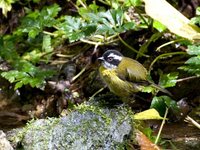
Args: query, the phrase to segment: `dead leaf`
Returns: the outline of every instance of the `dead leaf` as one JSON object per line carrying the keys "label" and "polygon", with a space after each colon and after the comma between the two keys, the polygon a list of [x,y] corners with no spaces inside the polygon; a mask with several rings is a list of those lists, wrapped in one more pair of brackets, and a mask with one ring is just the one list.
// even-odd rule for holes
{"label": "dead leaf", "polygon": [[151,142],[143,133],[138,130],[136,133],[136,139],[140,147],[140,150],[161,150],[158,146]]}
{"label": "dead leaf", "polygon": [[163,119],[163,117],[161,117],[157,111],[153,108],[151,109],[149,109],[139,113],[137,113],[134,115],[134,119],[141,120],[145,120],[154,119],[158,120],[159,119]]}
{"label": "dead leaf", "polygon": [[172,32],[182,37],[186,38],[190,40],[200,40],[200,30],[197,26],[190,24],[190,20],[183,15],[165,0],[143,0],[145,3],[145,10],[148,15],[157,21],[158,21],[164,25]]}

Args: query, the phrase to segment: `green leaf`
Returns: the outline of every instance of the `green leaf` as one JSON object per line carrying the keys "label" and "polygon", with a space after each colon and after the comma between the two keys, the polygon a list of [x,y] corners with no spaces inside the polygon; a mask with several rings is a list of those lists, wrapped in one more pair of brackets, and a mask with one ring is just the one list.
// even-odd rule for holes
{"label": "green leaf", "polygon": [[178,68],[188,72],[199,76],[200,74],[200,65],[196,65],[190,64],[186,66],[182,66]]}
{"label": "green leaf", "polygon": [[153,128],[152,130],[150,127],[144,127],[146,128],[142,129],[142,131],[148,138],[150,140],[153,142],[155,142],[156,138],[156,136],[154,134]]}
{"label": "green leaf", "polygon": [[115,22],[114,21],[115,26],[121,26],[123,23],[123,13],[122,9],[117,9],[115,10],[111,10],[111,14],[113,19]]}
{"label": "green leaf", "polygon": [[116,34],[125,32],[127,30],[133,29],[135,26],[134,22],[125,22],[124,15],[124,11],[121,9],[112,9],[105,11],[97,11],[98,7],[97,8],[94,4],[93,7],[95,8],[80,8],[79,10],[79,14],[80,14],[82,18],[78,18],[69,16],[62,17],[59,19],[60,23],[56,25],[58,29],[64,31],[67,38],[69,38],[69,41],[72,42],[79,40],[79,39],[92,36],[93,34],[98,35],[103,35],[103,36]]}
{"label": "green leaf", "polygon": [[90,25],[92,26],[88,26],[82,27],[80,31],[78,33],[78,31],[73,33],[68,37],[71,43],[72,42],[82,38],[89,36],[96,31],[96,26]]}
{"label": "green leaf", "polygon": [[125,23],[123,26],[125,30],[129,30],[135,28],[135,24],[132,22],[127,22],[129,23]]}
{"label": "green leaf", "polygon": [[46,60],[46,64],[48,62],[52,55],[52,53],[50,53],[54,50],[53,49],[51,45],[51,36],[49,35],[44,35],[43,38],[42,50],[44,51],[46,55],[45,56]]}
{"label": "green leaf", "polygon": [[[197,16],[192,18],[191,20],[191,24],[196,24],[200,25],[200,16],[199,15]],[[199,11],[196,12],[199,13]],[[200,7],[199,6],[199,8],[200,8]]]}
{"label": "green leaf", "polygon": [[200,56],[194,56],[196,57],[192,57],[188,59],[185,63],[186,64],[199,65],[200,65]]}
{"label": "green leaf", "polygon": [[172,87],[176,85],[177,80],[179,73],[177,72],[172,72],[168,74],[161,74],[160,77],[159,81],[159,85],[165,88],[170,87]]}
{"label": "green leaf", "polygon": [[102,8],[103,10],[103,7],[101,7],[95,4],[90,4],[89,7],[85,8],[86,7],[80,7],[78,10],[78,11],[81,16],[87,13],[97,13],[101,10],[98,9]]}
{"label": "green leaf", "polygon": [[24,84],[21,80],[19,83],[18,81],[15,85],[14,90],[18,90],[17,89],[22,87]]}
{"label": "green leaf", "polygon": [[164,116],[166,108],[165,100],[161,97],[159,97],[155,96],[152,101],[151,104],[150,108],[154,108],[158,111],[161,116]]}
{"label": "green leaf", "polygon": [[128,6],[141,6],[142,2],[141,0],[125,0],[125,5]]}
{"label": "green leaf", "polygon": [[155,28],[160,32],[162,32],[167,29],[166,26],[165,26],[158,21],[154,20],[153,23],[153,27]]}
{"label": "green leaf", "polygon": [[28,35],[30,38],[34,38],[43,30],[38,29],[31,29],[28,34]]}
{"label": "green leaf", "polygon": [[198,45],[189,45],[187,51],[188,54],[192,56],[184,63],[187,65],[179,67],[179,69],[181,69],[188,72],[199,76],[200,74],[200,46]]}
{"label": "green leaf", "polygon": [[23,55],[22,59],[29,61],[35,64],[35,63],[39,62],[41,57],[43,54],[43,52],[39,51],[41,50],[35,49],[32,51],[28,52]]}
{"label": "green leaf", "polygon": [[33,12],[29,12],[29,14],[22,19],[22,21],[21,25],[15,33],[16,34],[24,33],[28,33],[29,38],[35,38],[42,31],[44,27],[52,27],[52,26],[57,24],[58,23],[55,19],[58,13],[61,9],[57,4],[52,5],[47,7],[44,7],[40,12],[37,10]]}
{"label": "green leaf", "polygon": [[1,73],[1,76],[8,80],[8,81],[12,83],[16,83],[15,85],[15,89],[22,87],[24,85],[30,84],[33,87],[38,87],[38,88],[45,84],[45,78],[48,77],[52,76],[54,73],[53,71],[47,70],[42,70],[36,67],[30,63],[24,61],[19,64],[23,65],[21,67],[21,71],[15,70],[13,70]]}
{"label": "green leaf", "polygon": [[193,45],[189,45],[187,51],[188,54],[191,55],[200,55],[200,46]]}
{"label": "green leaf", "polygon": [[142,92],[150,93],[154,93],[155,92],[155,88],[151,86],[145,86],[142,88]]}
{"label": "green leaf", "polygon": [[178,110],[178,107],[176,101],[172,100],[170,97],[166,96],[158,96],[160,97],[155,96],[152,101],[151,104],[150,108],[154,108],[158,111],[161,116],[164,116],[166,108],[166,107],[170,108],[174,110]]}

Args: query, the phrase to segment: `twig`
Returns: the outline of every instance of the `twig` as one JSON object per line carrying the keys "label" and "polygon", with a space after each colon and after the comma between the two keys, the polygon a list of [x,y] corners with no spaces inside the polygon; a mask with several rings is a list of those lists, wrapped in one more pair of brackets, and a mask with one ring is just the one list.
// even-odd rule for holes
{"label": "twig", "polygon": [[103,45],[113,43],[119,40],[120,39],[113,39],[112,41],[106,42],[96,42],[84,39],[81,39],[79,40],[85,43],[87,43],[93,45],[99,44],[97,45]]}
{"label": "twig", "polygon": [[184,41],[186,39],[177,39],[179,40],[174,40],[161,45],[162,46],[160,46],[155,50],[158,51],[162,48],[166,46],[177,42]]}
{"label": "twig", "polygon": [[85,72],[87,66],[85,66],[77,75],[72,78],[71,82],[75,81],[77,78]]}
{"label": "twig", "polygon": [[187,116],[184,121],[192,124],[198,128],[199,130],[200,128],[200,124],[195,121],[195,120],[188,116]]}
{"label": "twig", "polygon": [[66,55],[60,54],[56,54],[56,56],[63,58],[71,58],[75,55]]}
{"label": "twig", "polygon": [[118,36],[119,40],[127,47],[132,50],[132,51],[145,57],[149,57],[149,56],[142,53],[138,51],[126,43],[120,36],[119,34]]}
{"label": "twig", "polygon": [[43,31],[44,34],[50,35],[55,37],[59,35],[57,34],[46,31]]}
{"label": "twig", "polygon": [[187,54],[186,52],[170,52],[172,53],[168,53],[162,54],[155,58],[151,64],[150,63],[149,70],[149,74],[152,69],[153,64],[154,65],[156,61],[162,58],[167,57],[174,55],[178,55]]}
{"label": "twig", "polygon": [[88,101],[91,101],[94,97],[105,89],[105,87],[104,87],[100,89],[91,96]]}
{"label": "twig", "polygon": [[158,134],[154,143],[155,144],[157,144],[161,134],[161,132],[164,126],[168,112],[168,108],[166,108],[166,109],[163,120],[160,127]]}
{"label": "twig", "polygon": [[193,79],[199,78],[199,76],[190,76],[192,77],[188,77],[176,80],[176,82],[180,82]]}
{"label": "twig", "polygon": [[80,2],[81,5],[85,8],[87,8],[87,6],[80,0],[77,1]]}

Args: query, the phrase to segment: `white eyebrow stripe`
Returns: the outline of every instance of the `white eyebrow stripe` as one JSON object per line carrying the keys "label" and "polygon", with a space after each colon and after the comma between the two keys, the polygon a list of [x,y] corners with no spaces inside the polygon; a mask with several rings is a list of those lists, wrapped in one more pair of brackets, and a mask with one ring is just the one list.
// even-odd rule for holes
{"label": "white eyebrow stripe", "polygon": [[121,61],[122,60],[122,56],[117,55],[113,53],[111,53],[107,56],[109,57],[113,57],[113,58],[118,60]]}

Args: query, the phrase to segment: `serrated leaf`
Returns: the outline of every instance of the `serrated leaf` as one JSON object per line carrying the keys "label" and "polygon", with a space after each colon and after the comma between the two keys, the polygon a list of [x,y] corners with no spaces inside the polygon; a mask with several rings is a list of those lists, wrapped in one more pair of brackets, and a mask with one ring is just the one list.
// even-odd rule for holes
{"label": "serrated leaf", "polygon": [[105,12],[102,12],[98,13],[98,20],[108,26],[114,27],[115,25],[115,21],[111,13],[111,11],[114,13],[114,12],[115,11],[109,10]]}
{"label": "serrated leaf", "polygon": [[200,55],[200,46],[193,45],[189,45],[187,51],[188,54],[191,55]]}
{"label": "serrated leaf", "polygon": [[64,31],[70,42],[73,42],[82,38],[84,38],[90,36],[95,33],[97,36],[97,34],[105,36],[106,35],[111,35],[121,33],[127,30],[132,29],[136,26],[133,22],[124,22],[124,17],[123,10],[121,9],[112,9],[105,11],[99,11],[98,13],[96,6],[96,7],[92,9],[88,9],[84,8],[79,9],[79,14],[83,17],[81,18],[77,18],[69,16],[61,17],[60,20],[61,23],[56,26],[60,29]]}
{"label": "serrated leaf", "polygon": [[87,25],[89,26],[82,27],[81,30],[78,31],[73,33],[70,35],[68,35],[68,37],[71,43],[72,42],[73,42],[79,39],[89,36],[96,31],[96,26],[91,25]]}
{"label": "serrated leaf", "polygon": [[178,68],[188,72],[196,75],[200,75],[200,65],[195,65],[191,64],[193,65],[189,64],[191,65],[183,66],[182,66]]}
{"label": "serrated leaf", "polygon": [[134,119],[141,120],[145,120],[154,119],[158,120],[159,119],[163,119],[163,117],[161,117],[157,111],[153,108],[151,109],[149,109],[142,112],[138,113],[134,115]]}
{"label": "serrated leaf", "polygon": [[22,87],[24,84],[21,80],[19,83],[18,81],[15,85],[14,90],[18,90],[17,89]]}
{"label": "serrated leaf", "polygon": [[28,36],[31,38],[35,38],[41,31],[41,29],[33,29],[29,31]]}
{"label": "serrated leaf", "polygon": [[200,16],[196,17],[195,17],[191,19],[191,23],[194,24],[199,24],[200,26]]}
{"label": "serrated leaf", "polygon": [[176,85],[177,80],[179,73],[177,72],[172,72],[168,74],[161,74],[160,77],[159,81],[159,85],[165,88],[170,87],[172,87]]}
{"label": "serrated leaf", "polygon": [[97,13],[99,8],[99,6],[95,4],[90,4],[89,7],[90,8],[86,10],[90,10],[89,9],[95,13]]}
{"label": "serrated leaf", "polygon": [[37,10],[33,12],[29,12],[29,14],[22,19],[22,23],[21,25],[15,33],[17,34],[22,33],[28,33],[29,37],[30,38],[34,38],[42,31],[44,27],[51,27],[56,24],[57,24],[57,20],[56,22],[55,18],[61,9],[57,4],[52,5],[47,7],[44,7],[40,12]]}
{"label": "serrated leaf", "polygon": [[185,63],[186,64],[199,65],[200,65],[200,56],[194,56],[196,57],[192,57],[188,59]]}
{"label": "serrated leaf", "polygon": [[[24,61],[24,66],[22,68],[25,70],[23,71],[13,70],[6,72],[1,73],[1,76],[5,78],[10,82],[12,83],[16,83],[15,85],[15,89],[22,87],[24,85],[29,84],[33,87],[39,87],[45,83],[45,78],[48,77],[52,76],[54,73],[53,71],[47,70],[41,70],[35,67],[28,63],[26,64]],[[23,72],[26,70],[28,72]],[[29,67],[31,68],[28,68]]]}
{"label": "serrated leaf", "polygon": [[[61,10],[61,6],[60,8],[58,4],[54,4],[52,5],[51,5],[47,7],[43,8],[45,9],[42,9],[41,13],[43,17],[44,16],[45,18],[45,16],[48,17],[53,18],[57,16],[59,11]],[[44,19],[47,20],[49,19]]]}
{"label": "serrated leaf", "polygon": [[79,18],[77,18],[69,16],[65,16],[61,18],[61,23],[56,26],[61,30],[63,30],[67,33],[74,32],[72,31],[79,30],[83,25],[84,21]]}
{"label": "serrated leaf", "polygon": [[9,71],[1,73],[1,76],[8,80],[9,82],[13,83],[15,81],[15,77],[18,73],[18,71],[14,70],[10,70],[12,71]]}
{"label": "serrated leaf", "polygon": [[150,93],[154,93],[155,92],[155,88],[151,86],[146,86],[142,88],[142,92]]}
{"label": "serrated leaf", "polygon": [[181,69],[188,72],[196,75],[200,75],[200,46],[198,45],[189,45],[187,51],[187,53],[190,55],[194,55],[188,59],[185,63],[187,65],[179,67],[179,69]]}
{"label": "serrated leaf", "polygon": [[33,51],[26,53],[22,56],[23,59],[31,62],[36,63],[40,60],[40,58],[43,54],[40,50],[36,49],[33,50]]}

